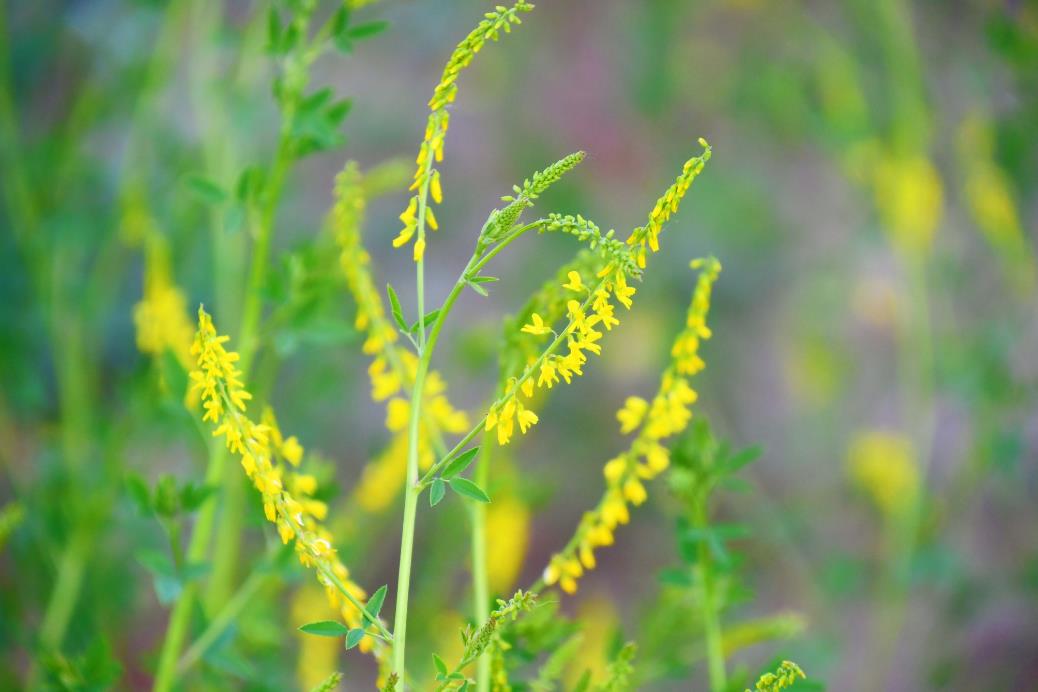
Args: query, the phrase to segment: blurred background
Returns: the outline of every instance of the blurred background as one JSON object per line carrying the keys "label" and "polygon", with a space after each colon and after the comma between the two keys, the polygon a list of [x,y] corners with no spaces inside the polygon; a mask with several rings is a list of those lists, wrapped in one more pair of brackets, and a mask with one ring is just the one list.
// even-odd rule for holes
{"label": "blurred background", "polygon": [[[464,263],[486,215],[516,182],[573,150],[587,150],[587,160],[540,201],[537,212],[581,213],[623,236],[640,223],[705,136],[715,153],[666,231],[630,313],[624,314],[586,375],[545,402],[540,424],[511,451],[504,509],[490,519],[501,594],[534,581],[602,491],[601,466],[623,446],[614,413],[629,395],[651,396],[695,282],[688,260],[712,253],[725,266],[714,293],[696,413],[736,447],[761,446],[761,459],[741,473],[747,492],[719,495],[715,513],[749,532],[733,544],[750,597],[730,607],[733,622],[782,617],[766,645],[737,647],[731,665],[755,672],[778,653],[835,690],[1017,690],[1038,688],[1038,358],[1035,245],[1038,226],[1038,4],[1024,1],[845,0],[841,2],[544,0],[511,35],[481,53],[461,81],[442,169],[445,199],[426,256],[429,294],[441,298]],[[146,236],[161,236],[164,271],[184,295],[189,321],[200,302],[236,344],[250,236],[236,203],[224,199],[246,169],[268,164],[278,147],[279,115],[270,85],[279,68],[267,50],[268,4],[237,0],[45,0],[0,4],[0,323],[0,688],[18,688],[37,655],[66,683],[101,667],[118,688],[147,687],[176,589],[147,555],[167,549],[162,528],[136,506],[125,480],[201,479],[206,444],[193,417],[161,387],[161,360],[141,352],[134,314],[146,288]],[[371,402],[352,298],[331,279],[338,256],[325,231],[336,174],[350,158],[390,182],[370,206],[364,231],[378,285],[390,280],[413,311],[411,253],[391,249],[429,99],[450,50],[488,8],[487,3],[388,0],[355,10],[357,21],[389,21],[384,32],[315,61],[310,84],[351,100],[350,114],[289,170],[278,207],[264,298],[271,318],[262,334],[255,387],[277,410],[281,427],[321,454],[333,517],[387,441],[382,407]],[[373,679],[369,661],[283,635],[306,619],[309,577],[291,568],[205,660],[208,684],[273,690],[304,685],[308,669],[345,669],[352,690]],[[464,294],[437,359],[455,405],[476,414],[492,394],[501,321],[576,251],[566,238],[526,237],[494,265],[501,280],[489,297]],[[614,631],[635,637],[660,598],[659,572],[677,559],[664,488],[654,488],[561,610],[591,619],[603,650]],[[459,505],[419,532],[415,587],[418,651],[450,638],[467,613],[465,517]],[[374,586],[396,578],[398,499],[361,517],[345,508],[335,530],[340,550],[359,581]],[[642,684],[645,689],[706,689],[705,672],[694,664]],[[261,511],[249,507],[239,581],[266,541]],[[606,660],[590,641],[586,665]],[[52,612],[54,599],[67,602],[65,622]]]}

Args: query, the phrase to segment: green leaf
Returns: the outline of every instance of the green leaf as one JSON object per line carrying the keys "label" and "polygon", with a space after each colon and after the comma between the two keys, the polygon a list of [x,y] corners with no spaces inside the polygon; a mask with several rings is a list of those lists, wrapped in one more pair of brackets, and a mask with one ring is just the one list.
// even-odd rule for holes
{"label": "green leaf", "polygon": [[440,478],[435,478],[431,483],[429,499],[430,507],[435,507],[443,498],[445,494],[445,482]]}
{"label": "green leaf", "polygon": [[387,591],[387,585],[383,585],[373,594],[365,605],[365,609],[367,613],[364,617],[365,624],[373,624],[373,621],[368,616],[369,613],[372,618],[377,618],[383,605]]}
{"label": "green leaf", "polygon": [[267,34],[267,44],[266,49],[268,52],[276,54],[281,52],[282,48],[281,36],[282,35],[280,19],[277,11],[273,6],[268,11]]}
{"label": "green leaf", "polygon": [[190,481],[180,489],[180,503],[184,510],[189,512],[197,510],[217,489],[215,486],[207,484],[200,484]]}
{"label": "green leaf", "polygon": [[406,323],[404,319],[401,306],[399,300],[395,291],[391,285],[387,283],[386,288],[390,302],[392,315],[399,329],[404,331],[408,331]]}
{"label": "green leaf", "polygon": [[340,125],[352,108],[352,99],[343,99],[328,107],[324,113],[324,118],[329,125],[334,127]]}
{"label": "green leaf", "polygon": [[140,512],[145,515],[149,515],[152,510],[150,491],[147,484],[143,478],[137,474],[133,473],[128,473],[125,479],[125,483],[128,494],[137,506]]}
{"label": "green leaf", "polygon": [[390,24],[385,21],[375,21],[357,25],[347,30],[346,34],[349,38],[356,39],[363,39],[372,37],[384,31]]}
{"label": "green leaf", "polygon": [[365,635],[365,630],[361,628],[356,628],[348,631],[346,636],[345,647],[348,650],[357,646]]}
{"label": "green leaf", "polygon": [[154,494],[154,507],[157,513],[161,516],[169,518],[175,517],[180,510],[180,497],[175,478],[167,474],[163,474],[156,483]]}
{"label": "green leaf", "polygon": [[465,451],[449,461],[440,474],[443,478],[448,480],[461,473],[470,465],[480,450],[480,446],[476,446]]}
{"label": "green leaf", "polygon": [[226,191],[216,182],[204,176],[193,174],[188,177],[186,181],[188,188],[203,201],[209,204],[220,204],[224,202],[228,196]]}
{"label": "green leaf", "polygon": [[330,30],[331,36],[336,37],[343,33],[349,27],[350,13],[349,9],[344,3],[336,12],[331,21],[331,28]]}
{"label": "green leaf", "polygon": [[407,331],[413,333],[418,330],[421,323],[423,322],[426,327],[430,326],[435,321],[438,316],[440,311],[439,308],[426,313],[422,322],[416,320]]}
{"label": "green leaf", "polygon": [[434,652],[432,655],[435,667],[440,674],[447,675],[448,671],[447,664],[442,660],[443,659]]}
{"label": "green leaf", "polygon": [[479,284],[486,283],[490,283],[499,281],[499,277],[483,276],[478,276],[470,279],[470,281]]}
{"label": "green leaf", "polygon": [[489,296],[488,292],[480,285],[471,281],[466,281],[466,284],[473,290],[479,294],[485,297]]}
{"label": "green leaf", "polygon": [[331,637],[338,637],[350,633],[350,629],[338,621],[325,620],[312,622],[301,626],[297,629],[305,633],[318,636]]}
{"label": "green leaf", "polygon": [[489,503],[491,502],[490,498],[483,489],[473,482],[467,479],[458,477],[450,480],[448,483],[452,489],[458,494],[480,502]]}

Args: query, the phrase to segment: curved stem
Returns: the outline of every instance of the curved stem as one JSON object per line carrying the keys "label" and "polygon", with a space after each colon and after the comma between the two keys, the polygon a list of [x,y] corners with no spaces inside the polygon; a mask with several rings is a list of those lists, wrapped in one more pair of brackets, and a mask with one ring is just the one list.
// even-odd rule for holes
{"label": "curved stem", "polygon": [[[485,622],[490,617],[486,541],[486,517],[487,507],[485,503],[471,503],[472,521],[471,551],[473,586],[474,616],[475,622]],[[474,474],[474,482],[482,488],[486,488],[489,474],[491,448],[488,444],[491,433],[486,431]],[[490,657],[482,655],[477,659],[476,692],[485,692],[489,690],[490,676]]]}

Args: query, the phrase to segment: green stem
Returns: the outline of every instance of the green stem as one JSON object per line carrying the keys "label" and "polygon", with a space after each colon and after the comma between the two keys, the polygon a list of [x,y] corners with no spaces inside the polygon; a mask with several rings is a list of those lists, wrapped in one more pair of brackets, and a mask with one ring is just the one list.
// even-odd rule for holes
{"label": "green stem", "polygon": [[203,632],[188,648],[176,665],[176,675],[181,675],[195,665],[224,632],[230,624],[234,622],[258,591],[267,583],[273,581],[273,577],[266,572],[254,571],[211,621]]}
{"label": "green stem", "polygon": [[[190,582],[185,587],[172,610],[162,648],[153,688],[154,692],[166,692],[172,688],[177,674],[177,661],[188,632],[194,602],[198,592],[197,582]],[[207,555],[218,506],[215,498],[210,498],[200,508],[187,553],[187,564],[201,562]],[[209,461],[205,479],[207,485],[220,486],[228,460],[225,448],[219,440],[213,439],[209,445]]]}
{"label": "green stem", "polygon": [[[716,598],[716,586],[714,578],[713,563],[710,548],[706,541],[700,541],[698,548],[699,568],[701,578],[702,598],[702,618],[706,642],[708,669],[711,691],[716,692],[723,692],[727,686],[722,632]],[[707,503],[705,495],[694,504],[693,525],[704,531],[707,526]]]}
{"label": "green stem", "polygon": [[[486,622],[490,617],[489,601],[490,597],[488,579],[486,543],[486,517],[487,507],[484,502],[471,503],[472,523],[471,550],[473,584],[474,618],[476,622]],[[486,432],[474,475],[474,482],[482,488],[486,488],[489,474],[491,432]],[[490,657],[482,655],[477,659],[476,692],[485,692],[489,690],[490,676]]]}
{"label": "green stem", "polygon": [[57,578],[40,627],[39,637],[42,647],[51,650],[60,648],[77,600],[92,540],[89,534],[89,529],[77,528],[71,537],[64,551],[57,567]]}

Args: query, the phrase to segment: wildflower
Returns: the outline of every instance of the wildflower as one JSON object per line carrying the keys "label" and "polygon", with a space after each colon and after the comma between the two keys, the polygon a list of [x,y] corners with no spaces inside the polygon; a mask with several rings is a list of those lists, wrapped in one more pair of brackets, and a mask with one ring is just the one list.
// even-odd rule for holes
{"label": "wildflower", "polygon": [[529,540],[530,518],[529,510],[520,498],[512,492],[495,493],[494,501],[488,508],[486,519],[486,535],[494,537],[487,545],[487,573],[490,590],[499,593],[505,591],[513,586],[523,562]]}
{"label": "wildflower", "polygon": [[903,252],[915,255],[928,251],[940,221],[943,203],[943,192],[939,175],[930,160],[922,155],[900,155],[888,154],[879,156],[873,171],[873,185],[876,206],[881,219],[895,246]]}
{"label": "wildflower", "polygon": [[[355,327],[367,335],[362,350],[373,357],[368,369],[372,400],[386,402],[386,427],[394,435],[386,449],[364,468],[354,493],[358,503],[365,511],[376,512],[385,509],[403,486],[406,470],[407,437],[405,433],[411,407],[405,392],[412,384],[418,362],[413,353],[397,348],[398,333],[388,319],[380,292],[376,289],[372,275],[370,257],[363,247],[361,231],[365,208],[363,178],[355,163],[349,162],[336,179],[336,199],[332,215],[332,224],[340,250],[340,264],[349,290],[356,304]],[[422,408],[423,414],[419,430],[419,466],[425,468],[432,464],[433,456],[430,440],[433,434],[463,432],[469,428],[468,415],[452,406],[446,394],[446,384],[435,370],[427,374]],[[411,213],[417,214],[417,203]]]}
{"label": "wildflower", "polygon": [[848,456],[852,478],[863,488],[881,511],[889,517],[895,517],[912,507],[916,500],[920,485],[920,476],[914,448],[910,440],[904,436],[882,431],[867,431],[858,435],[851,443]]}
{"label": "wildflower", "polygon": [[714,259],[692,263],[700,272],[686,318],[686,326],[676,338],[671,363],[662,375],[659,388],[651,403],[639,397],[628,397],[617,415],[622,434],[638,431],[627,451],[607,461],[603,470],[607,487],[598,505],[584,515],[573,539],[563,551],[552,557],[542,579],[548,586],[557,583],[564,592],[574,593],[580,575],[570,567],[574,561],[588,569],[593,569],[596,563],[594,552],[597,548],[613,544],[615,528],[630,520],[629,506],[643,505],[648,496],[644,482],[653,479],[669,466],[669,453],[661,441],[679,433],[686,428],[692,417],[690,406],[696,401],[697,396],[688,379],[693,373],[688,365],[697,361],[699,343],[711,335],[706,323],[713,283],[720,272],[720,264]]}
{"label": "wildflower", "polygon": [[551,328],[544,324],[543,320],[539,314],[533,313],[531,316],[531,323],[524,326],[520,331],[534,335],[543,335],[551,333]]}
{"label": "wildflower", "polygon": [[568,282],[562,285],[565,288],[577,292],[583,292],[587,290],[587,287],[583,284],[579,273],[571,270],[567,274]]}
{"label": "wildflower", "polygon": [[704,139],[700,138],[698,143],[705,149],[702,154],[687,161],[682,171],[670,188],[657,201],[649,216],[649,220],[647,224],[634,230],[626,242],[636,248],[636,259],[638,266],[644,268],[646,263],[646,248],[654,253],[659,250],[659,236],[664,225],[678,209],[681,200],[694,180],[699,174],[711,157],[712,149]]}
{"label": "wildflower", "polygon": [[[246,402],[250,399],[237,368],[238,354],[224,349],[229,337],[218,335],[209,315],[200,307],[198,330],[191,351],[196,358],[196,369],[189,374],[194,389],[200,392],[205,412],[203,419],[215,424],[214,436],[224,436],[228,449],[239,455],[247,475],[261,495],[265,518],[275,525],[283,542],[294,542],[297,556],[303,565],[314,569],[332,604],[351,628],[364,626],[358,604],[366,598],[365,592],[349,579],[349,570],[338,560],[327,529],[321,524],[327,513],[326,505],[310,496],[317,486],[313,476],[287,471],[282,461],[296,467],[304,454],[295,437],[283,437],[272,411],[265,412],[259,424],[248,418]],[[367,636],[360,644],[362,650],[376,650],[377,655],[385,655],[384,646]]]}
{"label": "wildflower", "polygon": [[531,11],[534,6],[522,0],[518,0],[510,9],[501,6],[486,14],[485,18],[455,49],[450,57],[428,104],[430,109],[423,140],[416,158],[416,169],[411,189],[421,191],[409,199],[408,205],[401,217],[404,226],[393,242],[394,247],[401,247],[417,235],[413,256],[416,263],[422,259],[425,247],[424,228],[426,223],[434,231],[437,227],[435,216],[425,204],[425,196],[420,192],[427,189],[434,203],[441,203],[443,195],[439,172],[433,163],[442,161],[444,143],[450,120],[449,106],[456,98],[458,76],[471,62],[488,40],[497,41],[501,31],[510,32],[512,25],[521,23],[519,13]]}
{"label": "wildflower", "polygon": [[617,414],[617,418],[621,424],[621,433],[626,434],[630,433],[638,427],[643,419],[645,414],[648,409],[648,402],[639,397],[631,396],[626,399],[624,406]]}

